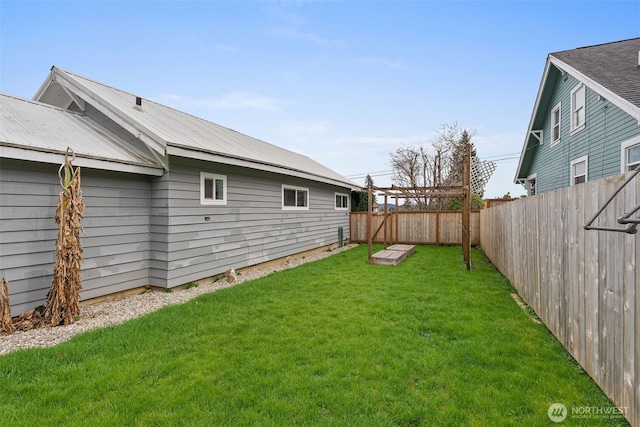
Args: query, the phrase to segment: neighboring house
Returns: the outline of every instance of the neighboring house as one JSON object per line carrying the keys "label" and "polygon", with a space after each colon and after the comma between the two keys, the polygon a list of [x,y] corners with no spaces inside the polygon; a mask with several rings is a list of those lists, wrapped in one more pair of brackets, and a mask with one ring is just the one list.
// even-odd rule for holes
{"label": "neighboring house", "polygon": [[336,244],[340,227],[349,235],[349,196],[354,183],[305,156],[278,147],[190,115],[54,67],[32,101],[0,94],[0,276],[8,281],[13,315],[18,315],[44,302],[51,283],[55,256],[56,225],[53,219],[60,189],[58,174],[67,146],[75,151],[74,166],[81,166],[83,196],[86,206],[81,240],[84,252],[82,300],[149,286],[170,288],[219,274],[232,267],[241,268]]}
{"label": "neighboring house", "polygon": [[543,192],[625,172],[640,167],[640,38],[626,40],[553,53],[548,56],[514,182],[523,184],[529,195]]}

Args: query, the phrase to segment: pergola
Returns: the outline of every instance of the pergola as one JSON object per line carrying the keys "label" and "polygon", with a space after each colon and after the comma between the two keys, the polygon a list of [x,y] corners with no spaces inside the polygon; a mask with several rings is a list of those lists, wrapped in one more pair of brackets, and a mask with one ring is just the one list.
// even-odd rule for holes
{"label": "pergola", "polygon": [[[461,226],[462,230],[462,250],[467,270],[471,270],[470,253],[470,211],[471,189],[471,144],[467,144],[465,148],[465,156],[462,181],[461,185],[440,186],[430,187],[400,187],[396,186],[386,187],[379,187],[371,185],[367,187],[368,195],[367,233],[368,251],[369,262],[371,262],[372,254],[372,245],[373,241],[382,228],[384,231],[384,248],[387,249],[387,231],[386,222],[390,214],[388,210],[388,198],[395,198],[397,207],[397,199],[404,199],[418,196],[422,197],[445,198],[455,198],[462,197],[463,201]],[[384,194],[384,216],[382,222],[375,232],[372,230],[373,204],[373,191]],[[398,222],[397,217],[398,213],[398,209],[395,210],[396,219],[395,223],[396,227],[396,236],[398,236]]]}

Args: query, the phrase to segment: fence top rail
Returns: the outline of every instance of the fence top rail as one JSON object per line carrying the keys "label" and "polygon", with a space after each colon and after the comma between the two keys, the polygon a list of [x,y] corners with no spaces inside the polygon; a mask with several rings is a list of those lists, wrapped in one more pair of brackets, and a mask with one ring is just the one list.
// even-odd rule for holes
{"label": "fence top rail", "polygon": [[[387,211],[390,215],[391,213],[408,214],[425,214],[423,213],[434,214],[438,213],[441,214],[452,214],[461,213],[461,210],[406,210],[402,209],[392,210],[390,209]],[[365,215],[369,213],[366,211],[351,211],[350,214],[363,214]],[[379,214],[384,214],[384,210],[379,210],[381,211],[373,212],[374,215]],[[475,213],[479,213],[481,210],[474,209],[469,212]]]}
{"label": "fence top rail", "polygon": [[[391,187],[383,187],[371,186],[371,190],[383,192],[386,196],[405,196],[409,194],[414,194],[418,193],[422,196],[429,195],[445,197],[458,197],[464,195],[465,187],[461,185],[445,186],[410,187],[397,187],[392,185]],[[361,187],[362,190],[367,191],[369,187]]]}

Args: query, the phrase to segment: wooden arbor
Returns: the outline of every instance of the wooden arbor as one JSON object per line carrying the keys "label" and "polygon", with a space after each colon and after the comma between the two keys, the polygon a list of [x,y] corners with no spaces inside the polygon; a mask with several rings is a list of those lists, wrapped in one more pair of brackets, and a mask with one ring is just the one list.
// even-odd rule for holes
{"label": "wooden arbor", "polygon": [[[387,230],[386,223],[389,216],[387,204],[389,197],[396,199],[396,207],[398,199],[402,198],[406,198],[419,193],[422,196],[437,198],[453,198],[462,197],[463,201],[461,226],[462,230],[462,250],[467,270],[471,270],[470,253],[470,212],[471,190],[471,145],[467,144],[465,148],[465,158],[463,170],[462,184],[453,186],[421,187],[399,187],[395,186],[387,187],[368,186],[368,196],[367,235],[369,263],[372,257],[372,243],[382,228],[384,231],[384,247],[386,250],[387,244]],[[382,222],[375,232],[372,230],[373,218],[373,190],[380,192],[384,195],[384,217]],[[397,208],[395,209],[396,219],[395,223],[398,228],[397,213]]]}

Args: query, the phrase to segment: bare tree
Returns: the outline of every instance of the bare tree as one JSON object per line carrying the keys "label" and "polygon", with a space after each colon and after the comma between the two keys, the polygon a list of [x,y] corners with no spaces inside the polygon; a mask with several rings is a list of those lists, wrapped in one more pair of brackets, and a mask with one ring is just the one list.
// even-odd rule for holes
{"label": "bare tree", "polygon": [[[408,200],[420,210],[433,209],[443,209],[446,205],[446,201],[443,196],[438,196],[436,191],[424,191],[423,187],[433,187],[461,185],[466,143],[470,143],[475,132],[460,128],[457,122],[451,125],[444,125],[435,138],[431,140],[431,151],[426,147],[401,146],[391,156],[391,164],[393,172],[392,183],[396,186],[413,189],[407,194]],[[447,191],[442,189],[441,193]]]}
{"label": "bare tree", "polygon": [[412,147],[403,145],[396,150],[395,154],[391,154],[391,163],[393,172],[392,179],[393,183],[399,187],[412,188],[415,194],[411,199],[417,206],[418,209],[423,210],[426,206],[428,202],[427,198],[421,196],[418,189],[424,187],[432,185],[434,165],[431,163],[429,154],[425,151],[424,147]]}

